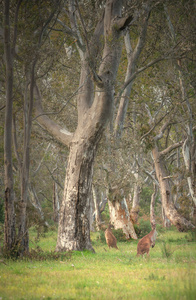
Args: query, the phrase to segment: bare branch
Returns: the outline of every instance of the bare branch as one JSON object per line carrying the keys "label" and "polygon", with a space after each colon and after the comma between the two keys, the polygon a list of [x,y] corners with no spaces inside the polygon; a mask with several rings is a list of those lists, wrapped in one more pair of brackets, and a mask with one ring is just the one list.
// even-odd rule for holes
{"label": "bare branch", "polygon": [[47,169],[50,174],[50,175],[54,182],[56,182],[62,190],[64,189],[60,182],[56,179],[46,164],[45,165]]}
{"label": "bare branch", "polygon": [[177,148],[182,146],[183,142],[184,141],[180,141],[180,142],[174,144],[165,149],[159,153],[161,155],[159,156],[164,156],[173,150]]}
{"label": "bare branch", "polygon": [[53,136],[61,143],[64,145],[69,146],[73,136],[73,133],[69,132],[68,130],[64,129],[53,121],[54,120],[49,119],[44,113],[41,102],[41,94],[36,84],[34,88],[35,96],[35,113],[38,118],[39,123]]}
{"label": "bare branch", "polygon": [[[79,48],[83,51],[84,51],[84,47],[80,40],[79,36],[78,36],[77,32],[74,31],[62,22],[61,20],[57,19],[57,21],[63,28],[63,30],[62,31],[67,34],[77,39],[76,40],[76,41]],[[57,29],[52,29],[55,30]]]}
{"label": "bare branch", "polygon": [[171,121],[169,118],[163,125],[160,130],[159,133],[160,134],[158,134],[154,137],[154,141],[156,141],[162,138],[163,136],[163,134],[167,127],[170,125]]}
{"label": "bare branch", "polygon": [[39,163],[36,169],[36,170],[33,171],[34,174],[36,174],[39,170],[43,161],[45,156],[51,145],[51,143],[49,143],[44,152],[44,154]]}
{"label": "bare branch", "polygon": [[81,59],[84,59],[84,50],[85,50],[83,41],[79,30],[76,18],[76,11],[75,2],[74,0],[70,0],[69,3],[69,15],[72,31],[75,32],[75,33],[77,37],[77,45],[79,54]]}
{"label": "bare branch", "polygon": [[18,20],[18,15],[20,7],[21,4],[23,0],[19,0],[17,4],[15,16],[14,21],[14,27],[13,42],[12,47],[15,54],[15,49],[17,37]]}

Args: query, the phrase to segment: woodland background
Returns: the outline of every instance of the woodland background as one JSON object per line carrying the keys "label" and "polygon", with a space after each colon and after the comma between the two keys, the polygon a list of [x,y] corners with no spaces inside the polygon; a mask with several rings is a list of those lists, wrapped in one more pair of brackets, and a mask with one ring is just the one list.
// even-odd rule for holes
{"label": "woodland background", "polygon": [[[76,131],[78,136],[88,118],[81,99],[86,83],[95,87],[90,97],[99,93],[105,83],[104,75],[101,71],[105,46],[111,47],[109,51],[118,51],[121,43],[122,49],[116,74],[110,83],[112,105],[110,110],[105,109],[103,130],[95,144],[96,152],[92,154],[94,159],[92,182],[84,193],[84,199],[89,199],[88,208],[89,231],[103,231],[111,221],[116,229],[120,229],[128,239],[141,237],[151,230],[150,215],[156,216],[152,220],[159,226],[169,227],[173,224],[180,231],[186,231],[195,227],[196,201],[195,191],[196,157],[196,126],[195,122],[196,62],[196,2],[192,0],[156,1],[124,1],[121,8],[124,24],[116,30],[123,30],[117,41],[106,30],[99,40],[100,51],[94,49],[93,34],[105,8],[110,7],[112,19],[119,1],[43,1],[1,1],[2,9],[0,13],[0,139],[0,222],[1,246],[11,255],[22,255],[29,249],[28,230],[35,227],[38,234],[49,229],[66,226],[59,221],[64,190],[66,186],[65,177],[69,168],[70,143],[69,138]],[[88,249],[88,228],[80,243],[82,229],[78,231],[78,248],[73,250]],[[119,224],[120,218],[119,211],[129,217]],[[58,243],[58,250],[69,250]],[[94,115],[98,115],[99,105],[93,111]],[[44,118],[52,120],[49,127]],[[63,140],[62,134],[67,135],[67,141]],[[115,16],[115,20],[121,20],[121,16]],[[105,11],[104,22],[108,24]],[[85,72],[85,79],[80,75]],[[84,173],[89,173],[86,166]],[[85,156],[91,155],[87,150]],[[151,202],[154,195],[155,204]]]}

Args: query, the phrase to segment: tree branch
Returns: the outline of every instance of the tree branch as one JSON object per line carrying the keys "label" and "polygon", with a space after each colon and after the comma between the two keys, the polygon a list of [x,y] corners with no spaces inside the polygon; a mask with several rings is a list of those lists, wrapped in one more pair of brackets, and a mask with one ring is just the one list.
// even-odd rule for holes
{"label": "tree branch", "polygon": [[173,150],[181,146],[182,146],[183,142],[184,141],[180,141],[180,142],[174,144],[165,149],[159,153],[161,155],[159,156],[164,156],[169,153]]}
{"label": "tree branch", "polygon": [[44,113],[41,102],[41,94],[36,84],[34,88],[35,96],[35,113],[39,123],[54,137],[62,144],[68,146],[69,146],[73,136],[73,133],[72,133],[67,130],[63,128],[57,124],[52,120],[47,117]]}

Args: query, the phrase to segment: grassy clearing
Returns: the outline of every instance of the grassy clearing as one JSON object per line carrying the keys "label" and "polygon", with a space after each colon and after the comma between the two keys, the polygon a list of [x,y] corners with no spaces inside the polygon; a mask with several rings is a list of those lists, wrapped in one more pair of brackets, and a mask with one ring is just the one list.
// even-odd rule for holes
{"label": "grassy clearing", "polygon": [[[136,257],[137,241],[118,242],[119,251],[115,249],[109,250],[106,244],[102,242],[98,239],[99,233],[92,233],[92,238],[95,254],[87,251],[79,252],[74,252],[67,256],[61,256],[56,260],[48,259],[40,261],[34,260],[24,261],[14,261],[8,260],[4,263],[0,263],[0,299],[84,299],[188,299],[196,299],[196,243],[192,241],[187,233],[179,233],[175,231],[169,231],[160,235],[155,247],[150,251],[150,258]],[[46,252],[54,251],[56,243],[56,233],[52,232],[48,232],[45,236],[35,243],[36,237],[35,233],[31,231],[32,248],[38,246]]]}

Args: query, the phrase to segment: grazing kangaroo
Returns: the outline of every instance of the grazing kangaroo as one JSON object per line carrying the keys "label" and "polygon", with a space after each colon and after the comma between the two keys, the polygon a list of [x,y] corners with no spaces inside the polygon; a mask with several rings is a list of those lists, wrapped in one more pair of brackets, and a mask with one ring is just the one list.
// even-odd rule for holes
{"label": "grazing kangaroo", "polygon": [[149,256],[150,247],[152,247],[152,249],[155,245],[155,241],[158,234],[157,233],[156,228],[154,228],[150,233],[145,236],[138,242],[137,249],[137,256],[142,255],[146,253],[147,253],[147,256]]}
{"label": "grazing kangaroo", "polygon": [[106,230],[105,229],[105,234],[106,242],[109,247],[110,249],[110,247],[118,249],[117,245],[117,241],[115,236],[113,234],[111,230],[110,224]]}

